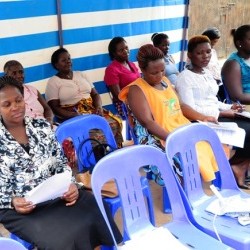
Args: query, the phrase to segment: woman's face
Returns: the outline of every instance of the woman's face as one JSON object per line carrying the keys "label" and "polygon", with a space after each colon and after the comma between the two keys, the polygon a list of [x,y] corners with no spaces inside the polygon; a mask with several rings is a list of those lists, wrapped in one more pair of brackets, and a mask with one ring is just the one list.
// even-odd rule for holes
{"label": "woman's face", "polygon": [[25,103],[23,97],[23,96],[20,91],[16,88],[11,86],[7,86],[0,90],[0,113],[2,117],[2,118],[6,125],[11,124],[19,124],[23,122],[25,111]]}
{"label": "woman's face", "polygon": [[72,61],[69,53],[68,52],[64,52],[59,55],[58,61],[55,65],[59,72],[64,72],[69,73],[67,72],[71,71],[72,65]]}
{"label": "woman's face", "polygon": [[170,43],[169,39],[165,38],[167,39],[163,39],[161,43],[157,46],[164,54],[165,55],[167,55],[169,51]]}
{"label": "woman's face", "polygon": [[194,67],[203,68],[207,66],[211,58],[211,45],[207,42],[199,44],[198,44],[196,48],[191,52],[188,52],[188,57],[190,58],[191,62]]}
{"label": "woman's face", "polygon": [[162,78],[165,74],[165,64],[164,59],[157,59],[159,60],[151,61],[149,62],[147,68],[145,69],[141,69],[143,74],[143,76],[146,82],[152,86],[159,84],[161,82]]}
{"label": "woman's face", "polygon": [[121,42],[116,45],[116,51],[114,55],[114,58],[118,61],[123,62],[128,61],[129,55],[129,49],[127,43],[124,41]]}
{"label": "woman's face", "polygon": [[250,55],[250,32],[249,30],[246,34],[245,38],[241,41],[239,41],[239,46],[240,44],[241,48],[246,54]]}
{"label": "woman's face", "polygon": [[218,43],[219,39],[219,38],[215,39],[209,41],[211,41],[211,46],[212,48]]}
{"label": "woman's face", "polygon": [[12,77],[22,84],[24,83],[24,70],[22,66],[23,65],[14,65],[10,67],[9,68],[9,69],[6,74],[7,75]]}

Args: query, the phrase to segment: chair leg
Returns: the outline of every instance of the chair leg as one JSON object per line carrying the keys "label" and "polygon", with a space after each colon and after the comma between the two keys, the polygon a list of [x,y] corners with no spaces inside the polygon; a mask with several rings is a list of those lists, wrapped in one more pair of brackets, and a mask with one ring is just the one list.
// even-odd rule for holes
{"label": "chair leg", "polygon": [[163,207],[163,212],[167,214],[173,213],[172,212],[170,201],[165,187],[163,187],[162,190]]}

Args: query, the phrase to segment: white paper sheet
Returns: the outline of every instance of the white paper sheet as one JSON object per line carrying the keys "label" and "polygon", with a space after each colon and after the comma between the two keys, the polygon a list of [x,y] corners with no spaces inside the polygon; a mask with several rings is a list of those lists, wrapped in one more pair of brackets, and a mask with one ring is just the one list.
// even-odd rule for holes
{"label": "white paper sheet", "polygon": [[241,128],[239,128],[237,124],[233,122],[221,122],[218,124],[213,123],[209,122],[200,122],[212,128],[217,134],[221,142],[221,143],[239,147],[242,148],[244,147],[245,136],[246,134],[245,130]]}
{"label": "white paper sheet", "polygon": [[224,198],[222,202],[218,199],[214,200],[210,203],[206,209],[206,211],[210,212],[217,215],[227,215],[231,217],[237,217],[240,215],[249,214],[250,212],[250,198],[241,198],[240,195],[236,195],[232,196]]}
{"label": "white paper sheet", "polygon": [[31,201],[34,204],[36,204],[50,200],[60,197],[67,191],[70,185],[71,181],[71,172],[67,171],[63,172],[65,173],[60,173],[53,176],[52,176],[42,183],[30,191],[26,194],[25,198],[27,201]]}
{"label": "white paper sheet", "polygon": [[241,111],[243,112],[237,112],[234,114],[245,117],[246,118],[250,118],[250,112],[246,111]]}
{"label": "white paper sheet", "polygon": [[118,247],[119,250],[137,250],[141,249],[146,250],[153,250],[151,249],[160,250],[171,250],[176,249],[181,250],[185,250],[189,249],[189,248],[185,246],[178,240],[172,235],[168,229],[163,227],[158,227],[160,228],[155,228],[155,229],[146,233],[140,237],[125,242],[125,245],[121,246]]}

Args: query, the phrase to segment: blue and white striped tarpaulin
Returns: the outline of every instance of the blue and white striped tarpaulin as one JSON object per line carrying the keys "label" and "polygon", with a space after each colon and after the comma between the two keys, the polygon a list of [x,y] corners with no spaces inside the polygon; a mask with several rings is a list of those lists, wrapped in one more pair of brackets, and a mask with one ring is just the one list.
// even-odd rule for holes
{"label": "blue and white striped tarpaulin", "polygon": [[[104,71],[106,67],[110,62],[108,54],[108,43],[115,36],[121,36],[125,38],[128,43],[130,50],[130,61],[136,61],[136,54],[139,47],[144,44],[151,43],[151,35],[156,32],[166,32],[170,38],[171,44],[170,51],[179,65],[183,58],[183,52],[186,48],[186,37],[188,22],[188,0],[124,0],[120,1],[116,0],[39,0],[21,0],[17,1],[7,0],[0,0],[0,74],[3,73],[3,66],[7,60],[17,60],[21,62],[25,69],[26,83],[34,85],[41,93],[44,93],[48,78],[56,73],[50,64],[50,58],[52,53],[62,44],[70,53],[73,60],[73,66],[74,70],[81,70],[86,72],[90,80],[93,81],[97,90],[101,95],[104,106],[108,107],[111,103],[109,95],[103,81]],[[62,32],[58,31],[61,24]],[[61,23],[58,21],[61,14]]]}

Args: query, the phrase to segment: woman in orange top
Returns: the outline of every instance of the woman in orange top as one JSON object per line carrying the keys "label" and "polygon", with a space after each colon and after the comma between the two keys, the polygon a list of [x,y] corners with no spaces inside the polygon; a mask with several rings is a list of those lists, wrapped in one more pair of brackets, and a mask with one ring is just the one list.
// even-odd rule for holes
{"label": "woman in orange top", "polygon": [[[133,114],[135,127],[134,128],[136,136],[140,144],[147,144],[156,146],[162,149],[164,149],[166,139],[169,133],[175,129],[183,125],[189,124],[191,120],[197,120],[215,122],[217,121],[214,117],[206,116],[199,113],[194,110],[187,105],[180,103],[177,95],[171,85],[168,79],[164,76],[165,68],[164,55],[162,51],[150,44],[148,44],[143,46],[139,49],[137,57],[138,63],[143,75],[143,78],[139,78],[129,85],[124,88],[119,94],[119,98],[123,101],[127,103]],[[205,181],[210,181],[215,178],[214,173],[218,168],[210,148],[207,144],[202,142],[198,147],[198,154],[201,174]],[[163,184],[157,168],[151,166],[149,170],[153,173],[153,177],[158,184]]]}

